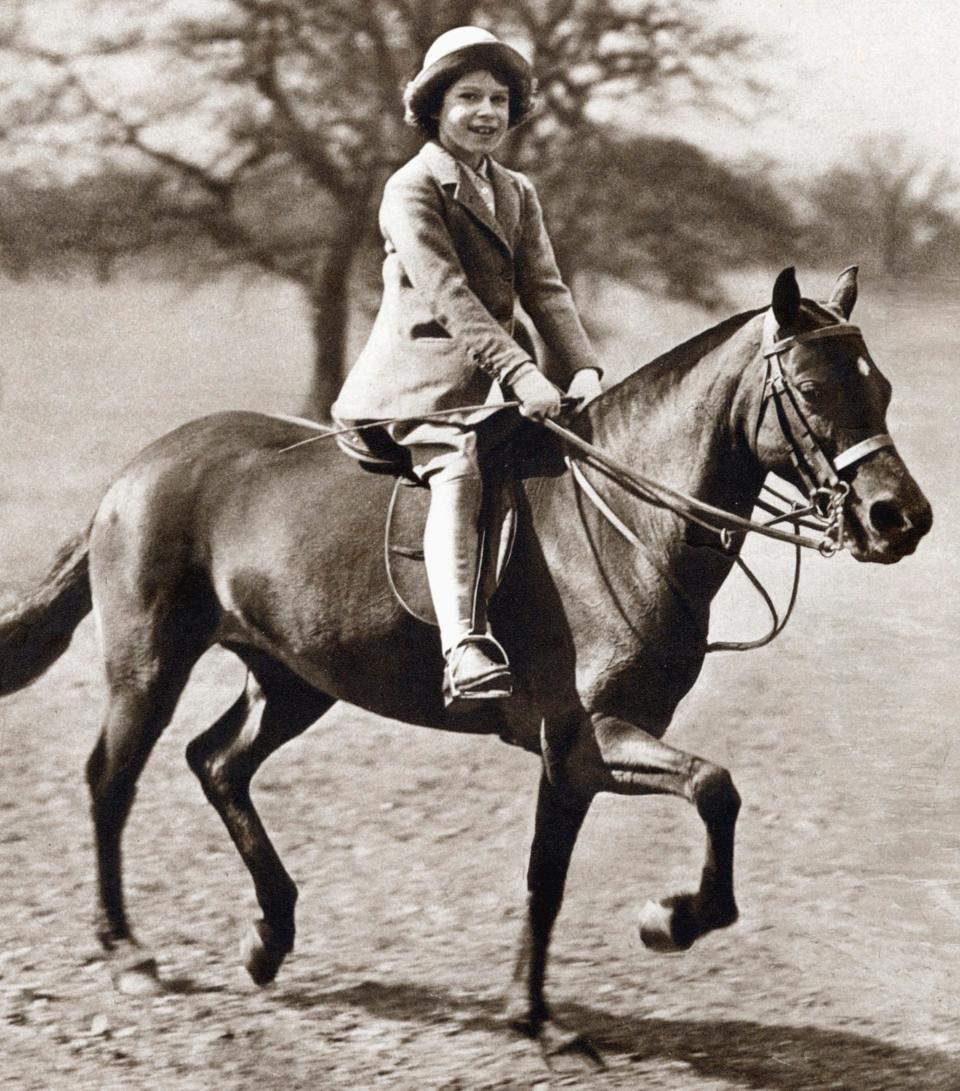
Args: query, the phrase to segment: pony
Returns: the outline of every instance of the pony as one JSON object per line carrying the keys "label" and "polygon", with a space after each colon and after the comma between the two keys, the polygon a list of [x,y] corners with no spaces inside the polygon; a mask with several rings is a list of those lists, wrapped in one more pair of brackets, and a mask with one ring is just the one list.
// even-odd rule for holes
{"label": "pony", "polygon": [[[242,695],[187,746],[186,758],[250,871],[262,917],[251,925],[242,947],[246,970],[258,985],[272,981],[294,944],[296,890],[262,825],[250,795],[251,778],[267,757],[342,700],[394,719],[445,730],[492,734],[541,758],[524,919],[505,1012],[509,1025],[557,1051],[578,1042],[576,1030],[556,1022],[545,997],[547,953],[576,839],[596,793],[670,794],[693,804],[707,829],[706,856],[698,889],[649,903],[641,914],[641,937],[654,950],[679,950],[737,919],[733,874],[734,834],[740,799],[728,770],[662,741],[677,705],[695,682],[705,657],[710,604],[739,554],[743,537],[625,491],[570,446],[578,472],[532,477],[520,483],[515,552],[491,606],[491,620],[516,668],[515,696],[462,711],[446,710],[440,693],[443,662],[437,630],[403,611],[390,589],[382,552],[382,526],[393,482],[362,470],[328,443],[303,443],[310,430],[294,420],[246,412],[226,412],[190,422],[143,449],[109,486],[88,528],[64,548],[46,579],[0,618],[0,695],[33,683],[66,648],[81,618],[93,609],[109,698],[101,731],[87,764],[98,877],[97,931],[119,990],[139,994],[161,989],[155,959],[136,942],[124,904],[120,843],[139,777],[199,658],[215,644],[233,651],[249,670]],[[746,524],[769,472],[807,492],[813,509],[830,516],[834,541],[860,561],[889,564],[913,552],[931,525],[931,508],[886,433],[885,415],[892,391],[849,319],[857,296],[857,269],[849,268],[823,304],[802,298],[792,267],[776,278],[770,306],[736,315],[642,367],[575,415],[568,436],[616,464],[657,476],[659,493],[684,490],[693,511],[722,510],[735,528]],[[580,486],[585,475],[599,505]]]}

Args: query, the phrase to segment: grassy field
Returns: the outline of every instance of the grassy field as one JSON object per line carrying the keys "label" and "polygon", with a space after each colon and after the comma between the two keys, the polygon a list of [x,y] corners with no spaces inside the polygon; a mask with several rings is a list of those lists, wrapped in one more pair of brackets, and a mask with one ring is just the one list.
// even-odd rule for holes
{"label": "grassy field", "polygon": [[[893,284],[864,277],[857,314],[875,358],[895,386],[890,431],[935,509],[935,528],[915,556],[891,568],[807,559],[797,619],[776,645],[746,656],[713,656],[671,730],[670,741],[729,766],[745,800],[737,862],[743,922],[685,959],[657,959],[638,946],[633,915],[644,899],[692,882],[703,856],[696,814],[669,800],[601,799],[588,820],[557,937],[553,992],[603,1045],[611,1066],[589,1086],[738,1089],[954,1089],[960,1085],[960,757],[955,710],[960,676],[956,591],[959,284]],[[533,763],[490,741],[434,735],[341,708],[270,762],[257,782],[262,811],[302,889],[298,952],[273,991],[255,994],[235,976],[234,934],[253,911],[247,876],[182,760],[183,744],[232,700],[242,672],[224,653],[206,659],[145,775],[126,843],[133,915],[181,990],[157,1002],[117,1001],[91,943],[92,862],[81,766],[96,736],[100,695],[92,626],[85,621],[69,654],[36,686],[0,704],[0,1069],[7,1087],[95,1088],[291,1087],[530,1087],[548,1078],[525,1044],[504,1040],[495,1019],[513,937],[535,776]],[[165,284],[66,284],[0,285],[4,353],[0,361],[0,596],[14,597],[42,574],[59,542],[86,523],[107,480],[144,443],[190,417],[227,407],[299,411],[311,350],[299,297],[282,287],[221,285],[190,292]],[[695,308],[608,290],[592,313],[612,378],[712,323]],[[714,637],[754,635],[763,625],[763,612],[734,581],[717,602]],[[730,282],[731,312],[764,304],[773,279],[759,272]],[[788,556],[754,544],[750,552],[782,599],[789,581]],[[817,272],[800,279],[806,295],[826,295],[833,276]]]}

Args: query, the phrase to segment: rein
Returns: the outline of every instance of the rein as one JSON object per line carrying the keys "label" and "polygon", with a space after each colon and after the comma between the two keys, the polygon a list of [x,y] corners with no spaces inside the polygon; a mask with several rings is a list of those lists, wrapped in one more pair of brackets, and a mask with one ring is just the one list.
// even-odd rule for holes
{"label": "rein", "polygon": [[[765,646],[783,631],[791,616],[798,596],[801,564],[801,547],[796,543],[794,572],[790,597],[786,611],[781,619],[770,595],[759,579],[739,554],[735,558],[735,562],[762,599],[771,616],[771,628],[765,636],[749,641],[724,641],[707,643],[706,652],[752,650]],[[565,461],[575,481],[582,491],[607,520],[635,548],[643,552],[645,547],[639,538],[612,510],[592,485],[576,461],[566,456]],[[779,518],[790,519],[795,525],[802,520],[794,520],[788,512]]]}
{"label": "rein", "polygon": [[518,408],[521,403],[517,400],[493,403],[485,402],[472,405],[460,406],[416,415],[415,417],[405,416],[377,419],[335,428],[330,428],[308,419],[280,414],[272,414],[274,416],[316,429],[318,434],[289,445],[279,450],[281,454],[320,440],[331,439],[337,436],[384,426],[416,420],[442,419],[470,412],[475,412],[486,409],[497,410],[508,408]]}
{"label": "rein", "polygon": [[[763,523],[744,518],[659,482],[633,469],[566,428],[548,419],[540,423],[588,456],[587,461],[603,471],[619,486],[650,504],[670,510],[681,517],[719,535],[726,546],[733,534],[756,533],[782,542],[823,552],[823,541],[799,534],[774,529],[773,523],[809,517],[817,518],[817,509],[812,505],[789,512],[777,513],[775,518]],[[578,482],[586,479],[581,470],[576,476]],[[808,528],[814,524],[803,522]]]}
{"label": "rein", "polygon": [[[760,580],[738,553],[733,560],[762,599],[771,617],[771,628],[763,637],[746,641],[719,641],[706,644],[706,652],[755,650],[769,644],[783,631],[789,621],[796,603],[799,589],[802,546],[823,551],[820,542],[799,535],[799,525],[818,529],[820,524],[809,522],[806,518],[814,509],[794,507],[792,511],[780,512],[767,502],[758,500],[755,504],[775,516],[766,523],[758,523],[714,507],[635,472],[561,426],[547,419],[543,424],[594,459],[616,484],[647,502],[673,511],[683,518],[718,534],[724,547],[728,549],[732,541],[731,523],[742,533],[753,532],[794,545],[794,571],[790,596],[785,613],[781,618],[769,593]],[[567,455],[564,460],[579,488],[609,523],[636,549],[644,550],[643,542],[614,512],[594,487],[576,460]],[[789,521],[794,527],[793,533],[772,530],[771,523]],[[655,494],[654,489],[683,501],[683,507]],[[722,519],[727,526],[715,525],[695,512]],[[765,489],[787,504],[791,501],[765,484]],[[645,492],[644,485],[652,486]]]}
{"label": "rein", "polygon": [[[768,592],[739,554],[734,559],[763,600],[772,617],[772,628],[766,636],[750,641],[708,643],[707,651],[756,649],[769,643],[785,629],[798,595],[802,548],[814,549],[828,558],[843,548],[845,504],[850,486],[838,475],[880,449],[894,446],[891,436],[880,433],[854,445],[830,459],[810,426],[797,392],[782,368],[781,358],[800,345],[843,337],[863,338],[859,326],[841,322],[776,340],[773,310],[765,315],[762,345],[765,366],[762,397],[754,432],[755,445],[767,403],[773,401],[784,439],[790,444],[791,460],[807,490],[807,505],[795,502],[764,483],[763,489],[788,507],[782,510],[760,497],[753,504],[771,516],[762,523],[722,509],[658,481],[630,467],[550,418],[539,422],[582,454],[586,463],[606,474],[616,485],[645,502],[672,511],[681,518],[718,535],[723,550],[731,550],[735,536],[752,533],[794,546],[795,566],[790,599],[782,620]],[[637,549],[644,548],[640,538],[612,511],[575,460],[568,455],[564,457],[576,484],[608,522]],[[333,429],[298,418],[288,418],[317,428],[320,433],[283,448],[280,454],[319,440],[414,419],[407,417],[394,417],[363,422]],[[440,419],[488,408],[494,410],[519,407],[519,400],[451,408],[418,415],[416,419]],[[776,523],[791,523],[792,531],[776,529]],[[817,539],[801,533],[801,528],[819,533]]]}
{"label": "rein", "polygon": [[[753,533],[831,556],[842,548],[844,503],[850,486],[839,478],[839,472],[852,467],[877,450],[894,445],[891,436],[882,433],[856,444],[832,459],[823,450],[802,409],[797,393],[782,369],[780,358],[798,345],[837,337],[862,336],[859,327],[844,322],[773,341],[772,310],[765,319],[763,355],[766,363],[763,395],[754,433],[756,439],[767,402],[774,400],[782,432],[791,449],[791,459],[808,490],[807,505],[780,511],[766,501],[756,504],[773,517],[762,523],[736,515],[662,483],[630,467],[551,419],[541,423],[587,456],[587,462],[607,473],[615,483],[648,503],[668,509],[687,520],[719,535],[724,546],[729,548],[733,534]],[[796,527],[792,533],[775,529],[774,524],[789,521]],[[800,526],[820,532],[820,538],[812,538],[798,532]],[[789,499],[764,485],[764,489],[789,505]],[[577,477],[578,482],[586,480],[582,472]]]}
{"label": "rein", "polygon": [[[840,479],[839,472],[854,466],[874,452],[894,445],[889,434],[878,434],[856,444],[831,459],[822,448],[802,408],[798,394],[782,368],[781,357],[800,345],[840,337],[863,337],[858,326],[843,322],[779,339],[775,338],[775,320],[771,309],[765,317],[762,346],[765,365],[763,393],[754,432],[755,446],[767,402],[773,400],[783,435],[790,445],[792,462],[807,490],[807,505],[796,503],[766,484],[762,488],[788,507],[785,511],[758,497],[754,505],[772,516],[764,522],[746,519],[656,481],[634,470],[556,422],[547,419],[541,423],[586,456],[585,461],[604,472],[617,485],[646,502],[672,511],[682,518],[719,535],[723,549],[731,549],[734,534],[753,533],[795,546],[794,574],[789,602],[782,620],[768,592],[739,554],[734,558],[771,613],[772,627],[766,636],[750,641],[710,643],[706,651],[747,650],[765,646],[783,631],[795,607],[799,586],[802,548],[815,549],[828,558],[843,548],[845,505],[850,485]],[[640,539],[614,512],[595,489],[580,466],[569,455],[564,458],[577,485],[612,526],[636,548],[643,548]],[[774,529],[774,523],[790,522],[793,532]],[[800,533],[800,527],[820,533],[817,539]]]}

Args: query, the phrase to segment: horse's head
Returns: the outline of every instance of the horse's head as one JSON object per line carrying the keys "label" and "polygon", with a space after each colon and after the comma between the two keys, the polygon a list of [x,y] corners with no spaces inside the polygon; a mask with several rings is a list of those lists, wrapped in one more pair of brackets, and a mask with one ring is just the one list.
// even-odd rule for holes
{"label": "horse's head", "polygon": [[755,451],[762,465],[801,488],[826,515],[842,513],[842,544],[859,560],[890,564],[913,552],[933,520],[930,506],[894,447],[884,422],[892,388],[872,359],[858,328],[848,322],[857,297],[857,269],[853,266],[840,274],[829,301],[821,304],[802,299],[792,267],[782,272],[775,283],[771,310],[766,313],[762,349],[766,365],[766,381],[754,439]]}

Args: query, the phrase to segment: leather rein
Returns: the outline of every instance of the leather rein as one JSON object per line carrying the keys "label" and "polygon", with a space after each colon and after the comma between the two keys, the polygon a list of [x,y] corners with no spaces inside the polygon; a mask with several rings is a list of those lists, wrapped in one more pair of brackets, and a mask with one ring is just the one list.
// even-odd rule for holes
{"label": "leather rein", "polygon": [[[658,481],[634,469],[549,418],[540,422],[583,456],[580,460],[602,472],[617,486],[652,505],[670,510],[682,518],[718,535],[721,549],[729,553],[735,544],[735,537],[754,533],[795,547],[795,567],[790,599],[782,620],[767,590],[737,552],[734,559],[763,600],[772,618],[772,627],[766,636],[750,641],[708,643],[706,651],[746,650],[765,646],[783,631],[792,613],[798,594],[802,548],[814,549],[828,558],[843,548],[844,510],[850,487],[839,475],[876,451],[894,445],[889,434],[877,434],[830,458],[822,448],[802,407],[799,394],[783,370],[781,359],[800,345],[844,337],[864,338],[858,325],[838,323],[776,340],[776,323],[771,309],[765,317],[761,352],[765,362],[762,397],[754,429],[754,447],[768,402],[773,404],[783,436],[790,446],[791,460],[807,492],[806,503],[794,501],[765,483],[762,489],[779,501],[783,508],[760,496],[754,504],[771,517],[761,522],[739,516]],[[617,531],[636,548],[643,550],[643,542],[616,514],[592,484],[577,460],[568,455],[564,456],[577,487]],[[317,434],[281,449],[287,451],[315,441],[409,419],[398,417],[331,429],[302,418],[284,418],[322,430]],[[443,418],[492,406],[485,404],[430,412],[417,419]],[[506,401],[495,408],[519,407],[519,401]],[[789,523],[793,530],[777,529],[780,523]],[[817,538],[802,533],[800,529],[816,532]]]}
{"label": "leather rein", "polygon": [[[791,460],[806,490],[806,504],[793,501],[765,483],[763,489],[787,507],[781,508],[760,497],[754,505],[772,516],[763,522],[747,519],[717,507],[638,472],[550,419],[541,422],[586,457],[581,460],[605,473],[615,484],[650,504],[669,509],[682,518],[719,535],[721,549],[728,551],[734,546],[734,537],[753,533],[795,546],[795,569],[789,603],[781,620],[768,592],[738,553],[734,560],[762,598],[772,617],[772,627],[766,636],[750,641],[708,643],[706,651],[747,650],[764,646],[782,632],[792,613],[799,587],[801,549],[815,549],[828,558],[843,548],[845,506],[850,486],[839,475],[876,451],[894,445],[888,433],[877,434],[830,458],[823,449],[805,414],[797,391],[784,372],[781,359],[799,345],[841,337],[856,337],[863,341],[860,328],[850,323],[839,323],[776,340],[773,311],[766,312],[762,348],[765,365],[762,396],[754,431],[754,444],[768,403],[773,403],[783,436],[790,446]],[[639,537],[617,516],[591,483],[579,463],[568,455],[565,460],[578,487],[610,524],[638,550],[644,547]],[[776,529],[776,524],[787,522],[794,528],[790,531]],[[820,534],[815,538],[801,533],[801,528]]]}

